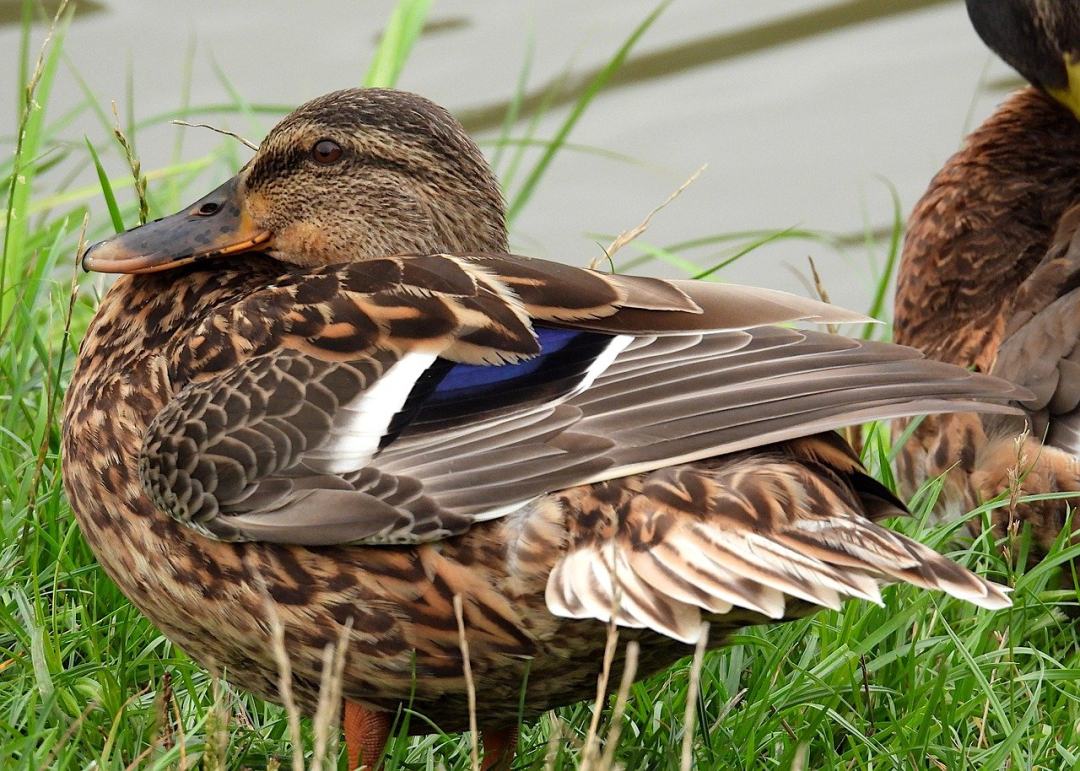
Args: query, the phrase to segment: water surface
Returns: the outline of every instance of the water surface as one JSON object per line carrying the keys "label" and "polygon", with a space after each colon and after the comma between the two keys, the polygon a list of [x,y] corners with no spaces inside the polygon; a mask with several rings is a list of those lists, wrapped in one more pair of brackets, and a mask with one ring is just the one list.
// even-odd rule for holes
{"label": "water surface", "polygon": [[[1003,91],[985,85],[1015,82],[1005,67],[991,58],[974,34],[959,0],[676,0],[646,34],[611,87],[596,100],[571,136],[571,142],[610,150],[635,162],[578,152],[562,153],[513,229],[514,248],[522,252],[583,265],[601,252],[602,237],[632,226],[702,163],[709,169],[678,201],[657,217],[645,240],[662,245],[724,232],[799,227],[850,235],[852,244],[840,254],[818,243],[786,241],[763,247],[724,271],[727,280],[768,285],[805,293],[806,256],[813,254],[834,301],[864,309],[883,249],[862,246],[860,233],[887,230],[892,219],[891,183],[907,211],[967,129],[990,113]],[[135,116],[154,115],[180,106],[186,63],[191,60],[191,105],[231,102],[230,87],[251,102],[292,105],[325,91],[360,83],[391,4],[390,0],[244,3],[102,0],[73,22],[66,49],[70,61],[104,105],[115,98],[126,110],[129,66]],[[539,138],[554,135],[580,89],[655,5],[651,0],[546,0],[539,2],[436,0],[430,22],[399,83],[451,108],[479,138],[495,138],[532,39],[534,55],[524,106],[536,109],[550,84],[562,81],[562,89],[538,127]],[[138,134],[139,151],[148,169],[170,162],[176,151],[176,127],[162,126]],[[195,116],[257,138],[273,124],[273,117]],[[64,69],[50,101],[53,116],[84,98],[78,82]],[[17,3],[0,1],[0,49],[17,51]],[[205,132],[187,128],[179,152],[193,158],[219,141]],[[74,140],[105,137],[102,125],[89,116],[68,131]],[[716,247],[686,253],[704,267],[720,258]],[[15,119],[11,112],[0,112],[0,132],[10,133]],[[643,271],[677,275],[674,267],[651,262]],[[124,167],[115,154],[106,162],[118,174]],[[95,215],[105,221],[104,207],[95,201]]]}

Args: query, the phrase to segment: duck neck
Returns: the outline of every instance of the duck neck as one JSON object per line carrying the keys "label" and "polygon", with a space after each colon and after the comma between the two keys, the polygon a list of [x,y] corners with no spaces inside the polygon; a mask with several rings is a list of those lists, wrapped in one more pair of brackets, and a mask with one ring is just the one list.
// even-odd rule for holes
{"label": "duck neck", "polygon": [[1028,87],[1011,96],[987,121],[968,137],[964,145],[937,174],[909,220],[897,282],[894,334],[897,342],[919,348],[932,357],[987,371],[993,364],[1017,288],[1044,257],[1060,217],[1069,206],[1080,201],[1080,122],[1066,109],[1041,91]]}

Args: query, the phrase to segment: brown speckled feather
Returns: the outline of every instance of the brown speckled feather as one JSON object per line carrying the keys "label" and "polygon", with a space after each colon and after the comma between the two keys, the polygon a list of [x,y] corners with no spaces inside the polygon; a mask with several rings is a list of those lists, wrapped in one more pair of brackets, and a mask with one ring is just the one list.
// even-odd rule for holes
{"label": "brown speckled feather", "polygon": [[[670,663],[687,652],[670,638],[693,639],[699,612],[713,623],[712,646],[734,628],[776,617],[793,618],[845,595],[875,598],[877,581],[898,579],[935,586],[996,608],[1006,601],[995,589],[907,539],[885,532],[862,517],[900,513],[900,505],[868,478],[834,434],[569,488],[436,543],[394,547],[230,543],[212,538],[164,513],[139,478],[139,463],[162,437],[153,431],[177,423],[178,405],[200,404],[221,383],[260,382],[285,355],[309,391],[348,370],[329,392],[345,393],[381,367],[377,356],[351,362],[337,343],[325,348],[332,319],[294,312],[283,296],[311,300],[316,308],[336,307],[324,284],[327,271],[283,273],[275,262],[252,257],[240,269],[124,277],[112,287],[86,336],[68,397],[65,442],[67,487],[84,531],[111,576],[162,629],[208,666],[225,669],[238,684],[276,700],[276,676],[259,586],[263,580],[284,624],[300,704],[314,708],[324,647],[352,620],[344,688],[351,699],[390,710],[414,693],[414,706],[447,730],[463,729],[467,716],[452,597],[463,595],[477,688],[485,693],[482,718],[491,726],[515,718],[521,684],[529,667],[526,717],[591,693],[604,644],[603,625],[590,618],[560,618],[556,613],[604,619],[594,596],[588,613],[553,593],[587,596],[594,588],[575,569],[610,536],[650,591],[626,622],[625,636],[643,641],[643,674]],[[605,417],[622,383],[678,375],[703,379],[718,407],[741,376],[769,380],[771,374],[834,371],[845,357],[889,369],[894,363],[936,378],[937,396],[1009,395],[998,383],[917,359],[903,349],[766,326],[755,332],[639,338],[573,407],[581,416]],[[222,406],[254,422],[233,436],[253,448],[267,443],[253,423],[266,418],[276,395],[295,407],[300,392],[270,389],[265,405],[250,383],[232,389]],[[216,482],[242,504],[236,475],[274,474],[284,460],[266,462],[257,454]],[[892,409],[841,390],[841,416]],[[685,586],[700,569],[714,587],[725,585],[724,599]],[[294,349],[288,319],[302,320],[307,336]],[[438,448],[416,443],[417,461],[437,462]],[[659,566],[642,564],[641,546],[656,546]],[[540,430],[518,436],[542,435],[560,426],[557,409]],[[922,381],[897,371],[902,393]],[[657,431],[625,422],[618,428],[627,433]],[[217,320],[238,320],[244,336]],[[756,527],[762,541],[740,541]],[[353,336],[366,350],[374,337]],[[198,476],[203,459],[186,463]],[[429,345],[431,334],[407,337]],[[763,419],[783,404],[762,407]],[[676,577],[664,584],[657,571]]]}
{"label": "brown speckled feather", "polygon": [[[908,495],[928,478],[948,473],[942,498],[948,516],[957,517],[1008,488],[1011,474],[1021,471],[1023,493],[1080,490],[1080,469],[1075,454],[1080,445],[1075,439],[1080,371],[1074,352],[1080,330],[1079,253],[1073,243],[1080,215],[1080,125],[1075,116],[1040,90],[1029,88],[1015,94],[965,142],[965,146],[940,171],[910,217],[897,285],[895,340],[924,350],[929,356],[1008,378],[1031,389],[1037,397],[1028,404],[1030,434],[1018,450],[1014,441],[1026,425],[1021,420],[981,419],[972,415],[930,416],[920,425],[900,456],[901,482]],[[1063,501],[1021,504],[1015,511],[1018,523],[1029,522],[1034,528],[1037,552],[1047,549],[1061,529],[1066,511]],[[1009,510],[994,512],[999,537],[1010,530]]]}
{"label": "brown speckled feather", "polygon": [[[233,306],[221,306],[170,356],[192,381],[149,425],[139,466],[155,504],[180,521],[216,538],[315,545],[433,541],[466,531],[475,521],[502,516],[553,490],[655,470],[869,419],[953,408],[949,398],[1005,399],[1010,387],[919,358],[909,349],[757,325],[803,318],[850,318],[848,313],[818,303],[763,290],[618,277],[512,256],[458,257],[432,255],[379,260],[285,276]],[[476,365],[515,362],[540,353],[533,321],[620,334],[587,344],[602,346],[577,368],[565,363],[538,385],[495,384],[470,400],[481,402],[461,413],[457,403],[427,402],[420,383],[453,362]],[[653,354],[660,329],[693,339],[682,352]],[[266,328],[257,334],[249,329],[257,308]],[[525,294],[502,282],[505,274],[529,288]],[[696,335],[698,328],[728,330]]]}
{"label": "brown speckled feather", "polygon": [[[83,258],[90,269],[126,272],[105,295],[83,341],[65,402],[64,486],[85,537],[110,577],[162,632],[211,670],[268,699],[281,700],[268,614],[281,620],[296,700],[309,713],[317,705],[325,648],[345,636],[343,697],[372,710],[411,707],[448,732],[467,727],[468,707],[454,598],[461,598],[481,729],[500,729],[551,708],[592,696],[603,660],[611,583],[598,556],[613,553],[628,602],[615,609],[624,639],[641,642],[641,677],[686,656],[699,618],[709,620],[711,647],[745,624],[799,617],[848,596],[876,599],[879,582],[901,580],[953,593],[989,608],[1007,604],[1003,591],[873,522],[903,506],[864,473],[851,451],[828,428],[873,418],[954,409],[995,410],[1022,391],[997,380],[924,359],[911,350],[774,326],[791,321],[857,321],[857,314],[781,293],[715,284],[613,276],[508,255],[499,188],[474,144],[445,111],[412,94],[355,88],[315,99],[282,121],[237,176],[183,211],[95,246]],[[317,149],[327,141],[341,152],[328,162]]]}
{"label": "brown speckled feather", "polygon": [[[900,511],[832,436],[619,477],[539,497],[496,520],[476,522],[461,535],[414,547],[321,546],[228,542],[206,537],[215,492],[228,496],[236,514],[281,492],[274,485],[245,493],[239,479],[279,479],[307,485],[296,473],[282,474],[294,454],[286,419],[267,416],[281,405],[330,413],[335,399],[356,390],[411,344],[463,351],[475,361],[476,348],[462,348],[440,325],[441,338],[411,328],[409,336],[390,336],[357,320],[352,308],[401,308],[405,297],[454,309],[501,294],[483,281],[465,281],[454,266],[441,286],[454,300],[388,285],[397,306],[365,299],[348,308],[352,319],[346,337],[326,310],[344,307],[339,269],[281,273],[280,264],[250,256],[238,268],[121,278],[105,298],[85,339],[67,402],[65,477],[70,497],[92,545],[110,574],[171,638],[213,669],[226,668],[234,682],[277,699],[277,672],[263,619],[257,569],[286,627],[300,703],[313,709],[324,646],[352,619],[345,693],[367,705],[391,709],[414,692],[415,706],[448,730],[462,728],[466,714],[452,595],[464,596],[477,687],[486,693],[484,715],[493,724],[515,714],[527,660],[530,669],[526,716],[587,695],[593,687],[604,639],[597,621],[553,598],[555,591],[590,592],[571,569],[599,547],[611,517],[626,519],[627,554],[631,545],[657,542],[667,570],[700,570],[705,547],[731,557],[727,566],[705,562],[713,581],[735,582],[723,601],[657,581],[657,568],[635,563],[652,591],[625,633],[645,645],[644,671],[654,671],[685,653],[666,636],[692,640],[698,612],[713,622],[712,644],[719,644],[727,631],[781,614],[788,618],[844,596],[875,597],[878,580],[915,580],[997,607],[1005,601],[990,584],[945,569],[943,560],[858,518]],[[521,416],[502,425],[506,436],[544,441],[577,422],[638,463],[651,438],[677,446],[688,427],[664,436],[666,421],[649,426],[616,417],[620,397],[628,408],[736,436],[731,447],[761,446],[771,435],[722,416],[783,423],[785,399],[813,399],[807,412],[791,409],[791,432],[902,410],[949,409],[951,399],[1011,393],[996,382],[915,358],[908,350],[774,327],[678,337],[638,336],[582,395],[565,400],[537,422]],[[202,488],[207,519],[181,524],[165,513],[162,479],[179,480],[180,465],[164,475],[160,441],[179,457],[190,440],[230,444],[216,481]],[[447,455],[438,444],[402,438],[397,457],[387,446],[387,464],[437,465]],[[523,355],[531,338],[507,333],[527,315],[510,306],[495,314],[501,355]],[[747,545],[730,539],[755,516],[767,542],[755,543],[755,569],[745,576]],[[445,446],[467,456],[473,443],[506,442],[495,430],[452,436]],[[854,389],[812,386],[816,372],[839,373],[850,358]],[[638,382],[669,383],[689,400],[670,400],[668,408],[653,412],[655,393]],[[705,311],[683,310],[691,327],[710,309],[711,288],[686,294]],[[686,303],[673,287],[635,302]],[[283,359],[302,377],[282,391],[278,384]],[[197,454],[183,465],[196,480],[209,458]],[[622,312],[609,304],[589,313],[614,324]],[[803,316],[815,304],[798,299],[781,317]],[[920,568],[906,574],[896,555],[919,555]],[[898,387],[895,397],[869,382],[882,377]],[[319,520],[322,508],[296,509],[296,516]],[[377,274],[353,278],[352,288],[372,286]],[[732,386],[759,382],[770,397]],[[403,275],[401,259],[375,263]],[[222,432],[232,419],[242,415],[247,425]],[[393,504],[403,488],[379,491]],[[215,413],[215,426],[191,419]],[[277,434],[257,425],[278,420]],[[377,520],[379,507],[361,512]]]}
{"label": "brown speckled feather", "polygon": [[[1080,440],[1075,422],[1080,416],[1080,294],[1080,205],[1068,210],[1062,218],[1046,256],[1018,289],[992,373],[1029,388],[1036,397],[1024,404],[1035,437],[1042,438],[1050,446],[1075,454],[1080,453]],[[1001,433],[991,429],[990,434]]]}
{"label": "brown speckled feather", "polygon": [[1080,200],[1080,136],[1074,116],[1042,92],[1030,87],[1011,96],[998,111],[966,139],[964,147],[939,171],[910,216],[897,282],[894,329],[897,342],[918,348],[931,357],[989,371],[1006,326],[1016,290],[1044,258],[1060,219],[1071,204]]}
{"label": "brown speckled feather", "polygon": [[991,608],[1008,604],[1000,591],[930,550],[865,518],[868,508],[895,515],[903,513],[903,506],[862,471],[850,449],[834,434],[825,434],[695,465],[678,466],[560,493],[557,497],[567,508],[591,514],[569,527],[570,539],[566,554],[557,562],[547,585],[547,603],[556,613],[574,618],[615,618],[622,626],[652,628],[689,643],[699,638],[700,611],[724,615],[737,607],[774,619],[784,618],[791,598],[822,607],[840,608],[841,598],[856,597],[881,603],[878,582],[899,580],[942,590]]}

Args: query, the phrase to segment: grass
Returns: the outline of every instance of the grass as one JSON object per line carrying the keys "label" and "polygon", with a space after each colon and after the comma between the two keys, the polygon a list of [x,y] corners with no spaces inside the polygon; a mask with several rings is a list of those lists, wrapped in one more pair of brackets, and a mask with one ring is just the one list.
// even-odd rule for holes
{"label": "grass", "polygon": [[[285,712],[212,679],[166,639],[116,590],[83,541],[63,495],[59,471],[59,408],[78,342],[93,312],[100,284],[76,273],[74,259],[84,230],[91,239],[136,222],[140,213],[126,156],[113,140],[113,119],[87,85],[79,105],[50,105],[49,88],[64,71],[63,43],[70,10],[61,12],[40,60],[28,44],[36,5],[26,2],[23,11],[23,43],[18,54],[20,131],[0,165],[4,209],[0,277],[0,768],[289,768],[295,756],[310,765],[318,739],[307,721],[301,727],[300,750]],[[1080,552],[1061,543],[1046,561],[1030,571],[1015,569],[985,539],[958,546],[955,528],[927,525],[934,485],[916,500],[915,516],[894,526],[1015,587],[1015,607],[995,615],[943,597],[898,586],[884,591],[885,607],[857,603],[785,626],[749,629],[734,637],[730,648],[705,654],[698,670],[688,660],[657,676],[621,689],[620,699],[559,709],[524,729],[516,768],[575,767],[678,768],[684,752],[699,768],[1080,768],[1080,633],[1060,609],[1077,601],[1075,594],[1056,589],[1055,568]],[[526,206],[552,158],[569,150],[572,126],[601,86],[585,90],[552,140],[536,137],[536,116],[516,115],[530,74],[527,57],[510,115],[493,144],[503,177],[523,180],[507,192],[517,211]],[[655,246],[639,240],[619,254],[619,269],[648,269],[651,259],[671,260],[691,273],[713,273],[757,244],[784,237],[840,249],[839,238],[791,229],[770,232],[695,236],[680,244]],[[231,139],[207,157],[183,160],[179,134],[173,164],[147,171],[149,217],[169,212],[233,171],[240,154]],[[434,736],[392,742],[389,768],[469,768],[472,745],[468,735]],[[427,1],[401,3],[368,75],[370,83],[392,84],[421,28]],[[237,93],[229,105],[190,105],[185,79],[177,111],[145,119],[125,118],[124,133],[134,145],[141,129],[177,118],[225,114],[248,119],[282,114],[288,106],[247,104]],[[871,429],[866,432],[866,461],[889,484],[889,432]],[[872,293],[879,313],[899,244],[899,215]],[[64,140],[64,128],[86,111],[99,116],[102,132],[83,143]],[[654,16],[648,17],[600,72],[613,73]],[[75,186],[86,174],[98,176],[96,186]],[[517,117],[526,118],[524,134],[516,137]]]}

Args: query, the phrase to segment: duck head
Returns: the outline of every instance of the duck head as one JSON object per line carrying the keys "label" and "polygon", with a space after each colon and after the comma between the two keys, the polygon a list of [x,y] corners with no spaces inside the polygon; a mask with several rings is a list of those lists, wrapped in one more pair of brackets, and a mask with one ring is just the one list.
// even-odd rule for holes
{"label": "duck head", "polygon": [[273,128],[248,164],[233,178],[183,210],[91,246],[82,257],[86,270],[120,273],[154,272],[256,250],[293,265],[309,267],[401,253],[506,251],[507,241],[503,203],[497,182],[481,153],[460,125],[446,110],[414,94],[385,89],[351,89],[330,93],[302,105]]}
{"label": "duck head", "polygon": [[968,13],[978,34],[989,47],[1033,85],[1043,90],[1065,106],[1080,119],[1080,5],[1072,0],[967,0]]}

